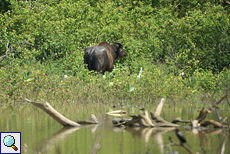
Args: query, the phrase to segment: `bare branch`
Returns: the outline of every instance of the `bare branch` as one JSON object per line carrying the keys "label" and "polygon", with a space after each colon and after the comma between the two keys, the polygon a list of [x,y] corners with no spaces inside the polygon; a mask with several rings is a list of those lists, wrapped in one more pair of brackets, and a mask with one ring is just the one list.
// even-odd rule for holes
{"label": "bare branch", "polygon": [[217,128],[222,128],[222,124],[216,121],[212,120],[206,120],[205,122],[201,123],[201,126],[206,127],[208,125],[212,125]]}
{"label": "bare branch", "polygon": [[5,46],[6,47],[6,51],[4,55],[0,56],[1,61],[2,60],[8,56],[11,52],[12,45],[8,45],[10,44],[9,41],[8,41]]}
{"label": "bare branch", "polygon": [[20,98],[22,98],[27,102],[28,102],[37,107],[43,110],[44,111],[59,123],[64,126],[75,127],[80,127],[81,125],[73,121],[72,121],[65,117],[53,108],[48,102],[44,103],[35,102],[23,97]]}
{"label": "bare branch", "polygon": [[165,98],[161,98],[161,101],[157,107],[155,113],[155,115],[160,116],[160,115],[162,111],[165,100]]}
{"label": "bare branch", "polygon": [[210,109],[213,107],[215,107],[222,102],[224,98],[227,98],[227,93],[225,93],[222,97],[209,108]]}

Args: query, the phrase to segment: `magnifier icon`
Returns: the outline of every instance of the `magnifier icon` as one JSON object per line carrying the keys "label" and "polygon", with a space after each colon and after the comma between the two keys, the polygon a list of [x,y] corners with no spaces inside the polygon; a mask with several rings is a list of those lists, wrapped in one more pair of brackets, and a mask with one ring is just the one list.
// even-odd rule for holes
{"label": "magnifier icon", "polygon": [[8,147],[12,147],[16,152],[18,149],[14,144],[15,144],[15,140],[13,136],[9,135],[8,135],[4,137],[3,141],[4,145]]}

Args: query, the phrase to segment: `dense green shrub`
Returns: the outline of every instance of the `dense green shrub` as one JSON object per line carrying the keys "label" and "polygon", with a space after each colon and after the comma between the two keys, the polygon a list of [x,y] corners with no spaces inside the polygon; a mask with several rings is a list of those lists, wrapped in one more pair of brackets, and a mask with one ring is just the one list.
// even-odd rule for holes
{"label": "dense green shrub", "polygon": [[6,50],[6,43],[10,44],[11,53],[15,56],[28,59],[34,57],[41,62],[52,59],[53,60],[65,58],[75,52],[82,52],[86,46],[93,45],[105,40],[109,42],[119,41],[123,43],[129,53],[130,60],[142,56],[147,57],[151,60],[165,62],[170,65],[176,65],[178,69],[186,71],[191,75],[197,68],[201,68],[211,70],[214,72],[218,72],[229,65],[230,61],[228,57],[230,56],[229,49],[229,16],[222,6],[214,6],[210,4],[205,5],[200,9],[187,12],[185,17],[179,18],[172,14],[171,9],[160,9],[147,6],[142,3],[135,4],[135,8],[133,3],[128,3],[124,6],[117,6],[117,3],[108,1],[102,3],[98,2],[93,8],[88,2],[79,1],[76,3],[69,3],[62,0],[59,4],[53,5],[46,5],[38,2],[31,6],[26,2],[19,2],[14,4],[14,10],[1,17],[1,36],[0,53],[4,54]]}
{"label": "dense green shrub", "polygon": [[0,3],[0,13],[2,14],[9,10],[10,10],[10,4],[9,0],[1,0]]}
{"label": "dense green shrub", "polygon": [[[196,93],[196,91],[221,91],[220,86],[228,88],[229,84],[225,85],[224,84],[229,75],[230,53],[230,42],[229,38],[230,26],[229,14],[227,10],[219,4],[215,4],[204,1],[197,2],[197,1],[164,1],[132,1],[126,0],[106,1],[102,0],[98,1],[73,1],[59,1],[19,1],[11,0],[11,9],[0,16],[0,66],[5,66],[0,69],[2,80],[0,84],[9,83],[3,88],[8,88],[7,96],[13,96],[15,92],[19,93],[24,90],[28,80],[32,85],[28,86],[30,90],[34,88],[38,81],[49,87],[59,87],[58,83],[62,81],[65,74],[69,75],[74,84],[60,85],[60,89],[68,85],[71,93],[77,92],[73,88],[81,85],[86,89],[80,94],[88,96],[87,91],[92,91],[88,86],[95,87],[93,92],[106,92],[101,96],[96,96],[99,100],[107,96],[108,92],[118,99],[127,98],[135,98],[139,100],[146,96],[153,98],[157,98],[163,96],[171,98],[178,96],[184,96],[191,92]],[[118,60],[112,73],[106,73],[104,78],[86,69],[83,63],[84,48],[88,46],[92,46],[97,44],[102,41],[107,41],[110,43],[117,41],[123,43],[124,47],[128,54],[127,58]],[[141,67],[143,68],[143,76],[139,80],[137,76]],[[41,91],[45,91],[42,96],[46,95],[45,86],[40,87]],[[183,7],[178,9],[179,2]],[[185,75],[180,76],[181,70]]]}

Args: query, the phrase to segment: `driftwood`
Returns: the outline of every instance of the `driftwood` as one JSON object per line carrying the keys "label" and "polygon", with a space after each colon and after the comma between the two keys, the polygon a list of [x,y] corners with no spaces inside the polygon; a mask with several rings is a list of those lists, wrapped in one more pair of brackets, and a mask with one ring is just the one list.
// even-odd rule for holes
{"label": "driftwood", "polygon": [[[215,127],[216,129],[216,127],[220,128],[224,127],[223,125],[224,123],[221,117],[217,112],[216,109],[217,105],[221,103],[226,97],[227,99],[227,93],[225,93],[218,101],[213,104],[206,110],[202,109],[199,114],[195,121],[192,121],[192,127],[200,127],[198,126],[206,127],[207,125],[211,125]],[[212,120],[205,120],[203,123],[202,121],[206,118],[207,114],[213,112],[211,111],[216,112],[220,122],[219,122]]]}
{"label": "driftwood", "polygon": [[145,112],[144,113],[143,115],[131,115],[132,119],[124,119],[116,118],[112,120],[112,123],[115,124],[113,125],[117,127],[120,126],[118,127],[123,126],[131,126],[146,127],[152,127],[156,126],[154,125],[149,117],[148,112],[147,110],[143,108],[144,109],[140,109]]}
{"label": "driftwood", "polygon": [[175,124],[178,123],[191,123],[191,121],[189,120],[183,120],[179,117],[177,118],[171,122]]}
{"label": "driftwood", "polygon": [[99,124],[100,123],[96,117],[96,116],[92,114],[93,115],[91,115],[89,120],[80,120],[76,122],[75,122],[71,120],[70,120],[61,114],[57,111],[47,102],[44,103],[36,102],[33,101],[23,97],[20,98],[22,98],[27,102],[28,102],[37,107],[41,109],[47,113],[49,115],[55,120],[59,123],[65,127],[81,127],[81,123],[83,125],[95,124]]}
{"label": "driftwood", "polygon": [[178,127],[179,125],[169,122],[165,120],[159,116],[155,113],[151,112],[151,117],[154,124],[159,127]]}
{"label": "driftwood", "polygon": [[[220,118],[219,114],[216,115],[218,115],[221,122],[217,122],[213,120],[209,120],[203,121],[206,117],[208,113],[211,113],[211,110],[216,112],[217,113],[214,108],[219,104],[221,103],[224,98],[227,98],[227,93],[221,97],[221,99],[216,102],[206,110],[203,108],[195,120],[181,120],[181,118],[177,118],[171,122],[169,122],[163,119],[160,115],[162,111],[165,98],[162,98],[161,101],[157,107],[155,113],[151,112],[151,120],[148,112],[145,108],[141,109],[144,113],[145,114],[135,115],[131,115],[132,119],[121,119],[119,118],[113,119],[112,123],[117,127],[122,126],[128,126],[147,127],[178,127],[177,123],[190,123],[190,124],[193,128],[198,127],[200,126],[205,127],[208,125],[212,125],[215,127],[222,128],[226,118],[224,120]],[[81,120],[77,122],[70,120],[61,114],[52,107],[48,102],[44,103],[35,102],[28,99],[21,97],[27,102],[28,102],[44,111],[63,126],[76,127],[80,127],[81,125],[79,124],[99,124],[99,122],[95,116],[96,115],[91,115],[91,116],[90,120]],[[107,113],[108,115],[119,116],[126,114],[126,112],[121,110],[117,111],[112,111]]]}
{"label": "driftwood", "polygon": [[[180,126],[176,123],[188,123],[194,128],[201,127],[205,127],[209,125],[211,125],[215,127],[221,128],[223,127],[223,123],[226,121],[226,117],[225,119],[222,119],[220,115],[212,108],[216,107],[219,104],[225,99],[223,98],[227,98],[227,93],[226,93],[216,102],[206,110],[203,107],[200,111],[199,114],[196,119],[192,120],[182,120],[181,118],[177,118],[171,122],[169,122],[160,117],[161,111],[162,113],[163,106],[165,99],[163,98],[162,97],[161,101],[157,107],[155,113],[151,112],[151,119],[149,118],[148,111],[145,109],[140,109],[145,113],[141,115],[131,115],[132,119],[119,119],[117,118],[112,121],[115,127],[116,126],[128,126],[147,127],[176,127]],[[219,118],[219,121],[221,121],[221,123],[213,120],[205,120],[205,117],[206,119],[208,113],[211,113],[211,110],[216,112]]]}
{"label": "driftwood", "polygon": [[[209,125],[211,125],[215,127],[216,128],[220,128],[224,127],[224,124],[226,120],[226,118],[222,119],[222,118],[218,112],[217,113],[217,108],[216,108],[218,104],[220,104],[226,97],[227,99],[227,93],[225,93],[218,101],[213,104],[212,104],[206,111],[203,107],[202,110],[200,110],[199,114],[196,119],[192,120],[181,120],[181,118],[177,118],[171,122],[174,123],[189,123],[193,128],[200,127],[200,126],[205,127]],[[206,117],[208,113],[213,113],[211,112],[215,112],[218,117],[220,122],[219,122],[212,120],[205,120]]]}
{"label": "driftwood", "polygon": [[90,119],[88,120],[80,120],[76,122],[79,124],[99,124],[99,122],[95,115],[91,114]]}
{"label": "driftwood", "polygon": [[145,127],[178,127],[179,125],[169,122],[160,117],[161,111],[162,113],[163,106],[165,99],[166,98],[162,98],[161,101],[157,107],[155,113],[151,112],[151,117],[150,119],[149,114],[147,110],[143,108],[141,109],[144,113],[145,114],[137,115],[129,115],[133,118],[131,119],[118,119],[120,118],[113,119],[112,123],[115,124],[113,125],[118,127],[123,126],[128,126]]}
{"label": "driftwood", "polygon": [[73,127],[80,127],[81,125],[65,117],[53,108],[48,102],[44,103],[35,102],[30,100],[26,98],[21,97],[25,100],[25,101],[30,103],[35,106],[41,109],[47,113],[49,115],[55,120],[62,125],[66,127],[66,126]]}
{"label": "driftwood", "polygon": [[125,115],[126,113],[126,111],[120,110],[115,110],[117,111],[112,111],[105,113],[108,115],[116,116],[120,116],[120,117]]}
{"label": "driftwood", "polygon": [[165,98],[161,98],[161,101],[157,107],[155,113],[156,116],[160,116],[160,115],[162,111],[165,100]]}
{"label": "driftwood", "polygon": [[113,124],[118,126],[122,124],[124,124],[132,119],[125,119],[121,118],[123,119],[119,118],[114,118],[112,121]]}
{"label": "driftwood", "polygon": [[204,109],[203,107],[199,114],[197,118],[195,120],[199,121],[197,122],[199,123],[206,118],[208,112],[209,113],[211,112],[208,110],[204,110]]}
{"label": "driftwood", "polygon": [[138,115],[138,117],[140,120],[140,124],[141,126],[150,127],[154,127],[155,126],[152,122],[149,117],[148,112],[147,110],[143,108],[143,109],[140,110],[144,111],[144,115]]}
{"label": "driftwood", "polygon": [[212,120],[206,120],[206,121],[200,124],[200,126],[205,127],[208,125],[211,125],[215,127],[216,128],[221,128],[224,126],[222,124],[216,121]]}

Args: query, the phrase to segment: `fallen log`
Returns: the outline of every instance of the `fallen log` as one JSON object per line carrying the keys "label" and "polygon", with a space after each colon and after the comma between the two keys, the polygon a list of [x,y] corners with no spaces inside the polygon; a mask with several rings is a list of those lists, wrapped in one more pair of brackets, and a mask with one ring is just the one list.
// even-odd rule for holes
{"label": "fallen log", "polygon": [[207,114],[207,113],[211,113],[207,110],[203,110],[205,109],[203,107],[199,114],[197,118],[195,120],[199,121],[197,122],[199,123],[206,118]]}
{"label": "fallen log", "polygon": [[112,122],[115,127],[120,127],[118,126],[124,125],[128,122],[132,120],[130,119],[118,118],[114,118],[112,121]]}
{"label": "fallen log", "polygon": [[143,108],[140,110],[144,111],[144,115],[138,115],[138,118],[139,116],[141,126],[150,127],[154,127],[155,126],[152,122],[149,117],[148,112],[146,109]]}
{"label": "fallen log", "polygon": [[70,120],[61,114],[52,107],[48,102],[44,103],[35,102],[26,98],[22,97],[20,98],[22,98],[27,102],[28,102],[33,105],[43,110],[44,111],[49,115],[55,120],[59,123],[65,127],[80,127],[81,125],[71,120]]}
{"label": "fallen log", "polygon": [[[227,93],[225,93],[220,99],[213,104],[212,104],[206,111],[203,107],[202,110],[200,110],[199,114],[196,119],[192,120],[181,120],[181,118],[177,118],[171,122],[174,123],[190,123],[190,125],[194,128],[201,127],[205,127],[209,125],[211,125],[215,127],[221,128],[225,126],[222,125],[225,123],[226,119],[222,119],[222,116],[220,116],[219,112],[216,111],[218,111],[216,107],[217,107],[217,105],[221,103],[224,99],[225,97],[227,100]],[[205,120],[204,122],[204,120],[207,116],[208,113],[212,113],[212,111],[215,112],[218,117],[220,122],[217,122],[213,120]]]}
{"label": "fallen log", "polygon": [[131,115],[132,119],[131,120],[127,119],[126,120],[124,119],[117,119],[119,118],[113,119],[113,123],[115,123],[114,127],[115,126],[122,126],[120,125],[129,126],[145,127],[152,127],[156,126],[154,125],[149,117],[148,112],[146,109],[142,108],[141,110],[145,112],[144,113],[143,115]]}
{"label": "fallen log", "polygon": [[179,117],[177,118],[171,122],[175,124],[178,123],[191,123],[191,121],[189,120],[183,120]]}
{"label": "fallen log", "polygon": [[126,115],[126,111],[120,110],[115,110],[117,111],[112,111],[105,113],[108,115],[117,116],[121,116],[119,117]]}
{"label": "fallen log", "polygon": [[169,122],[165,120],[159,116],[155,113],[151,112],[150,115],[151,113],[151,118],[154,125],[158,127],[177,127],[180,126],[174,123]]}
{"label": "fallen log", "polygon": [[209,125],[212,125],[216,128],[222,128],[223,127],[222,124],[216,121],[212,120],[206,120],[205,122],[201,123],[201,126],[205,127]]}
{"label": "fallen log", "polygon": [[99,124],[99,122],[95,115],[91,114],[90,119],[88,120],[80,120],[76,122],[79,124],[84,124],[82,125],[87,124]]}
{"label": "fallen log", "polygon": [[211,112],[208,110],[204,110],[204,108],[201,109],[203,110],[200,110],[199,114],[195,120],[191,120],[191,124],[190,125],[194,128],[199,127],[201,122],[202,121],[206,118],[207,114]]}
{"label": "fallen log", "polygon": [[144,113],[143,115],[131,115],[132,119],[124,119],[116,118],[112,120],[112,122],[114,125],[114,126],[118,127],[123,125],[124,126],[130,126],[145,127],[154,127],[154,125],[149,117],[148,112],[147,110],[143,108],[144,109],[140,109],[145,112]]}
{"label": "fallen log", "polygon": [[133,118],[131,119],[121,119],[117,118],[112,120],[112,122],[116,127],[125,126],[145,127],[178,127],[179,125],[169,122],[160,117],[161,111],[162,113],[163,106],[165,99],[166,98],[162,98],[161,101],[157,107],[155,113],[151,112],[151,118],[150,120],[149,114],[147,110],[143,108],[140,110],[144,111],[144,114],[142,115],[129,115]]}

